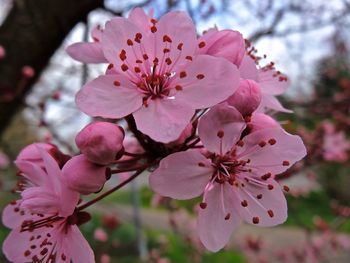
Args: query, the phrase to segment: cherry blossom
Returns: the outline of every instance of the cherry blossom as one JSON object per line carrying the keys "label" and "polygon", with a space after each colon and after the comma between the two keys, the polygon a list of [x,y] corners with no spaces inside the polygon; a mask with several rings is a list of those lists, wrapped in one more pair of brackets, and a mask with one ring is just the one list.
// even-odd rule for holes
{"label": "cherry blossom", "polygon": [[106,23],[105,29],[102,34],[101,44],[104,55],[111,64],[109,74],[100,76],[85,85],[77,94],[76,103],[81,110],[89,115],[107,118],[121,118],[133,113],[138,130],[155,140],[166,143],[176,140],[189,122],[197,109],[205,109],[223,101],[235,92],[239,84],[239,76],[237,67],[225,59],[208,55],[196,55],[196,50],[203,48],[207,44],[203,41],[198,44],[195,29],[192,21],[185,12],[170,12],[158,20],[145,18],[144,24],[131,18],[115,18]]}
{"label": "cherry blossom", "polygon": [[332,161],[345,162],[348,158],[348,154],[347,152],[350,148],[350,143],[346,138],[345,134],[343,131],[335,132],[327,132],[324,134],[323,143],[323,157],[325,160]]}
{"label": "cherry blossom", "polygon": [[241,134],[246,125],[241,115],[236,109],[225,104],[221,104],[211,109],[207,114],[202,117],[199,123],[199,135],[203,144],[211,153],[208,157],[204,156],[197,150],[192,150],[174,153],[161,160],[159,168],[150,175],[150,187],[159,194],[177,199],[188,199],[203,195],[198,218],[198,229],[200,238],[206,248],[212,251],[218,251],[227,243],[232,232],[242,219],[248,223],[263,226],[271,226],[283,223],[287,217],[287,204],[280,185],[274,179],[275,175],[283,172],[296,162],[305,156],[306,150],[300,138],[289,134],[280,128],[273,128],[261,129],[246,136],[241,139]]}
{"label": "cherry blossom", "polygon": [[38,150],[42,156],[45,170],[36,164],[28,161],[17,160],[16,164],[27,181],[27,186],[21,194],[23,199],[13,202],[5,208],[2,218],[4,225],[8,227],[12,230],[6,239],[3,244],[3,252],[8,259],[13,262],[26,262],[30,261],[37,262],[47,262],[51,261],[62,262],[94,262],[94,256],[90,247],[78,229],[77,224],[86,221],[88,217],[85,212],[74,211],[79,199],[79,194],[69,189],[66,185],[58,165],[51,155],[44,150],[39,148]]}

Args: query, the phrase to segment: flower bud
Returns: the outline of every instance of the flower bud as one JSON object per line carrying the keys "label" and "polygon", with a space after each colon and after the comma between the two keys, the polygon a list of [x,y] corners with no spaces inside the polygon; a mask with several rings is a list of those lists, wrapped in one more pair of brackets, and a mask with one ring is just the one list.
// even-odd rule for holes
{"label": "flower bud", "polygon": [[81,151],[87,158],[90,161],[97,164],[106,165],[113,161],[118,153],[123,149],[124,132],[122,128],[114,124],[107,122],[94,122],[89,124],[78,133],[75,140],[78,147]]}
{"label": "flower bud", "polygon": [[108,167],[96,165],[88,160],[85,155],[82,154],[77,156],[72,157],[64,166],[62,171],[63,177],[67,184],[69,188],[82,194],[88,194],[100,191],[107,180],[109,169]]}
{"label": "flower bud", "polygon": [[37,148],[41,148],[47,151],[57,162],[60,167],[62,167],[70,158],[70,156],[62,153],[58,148],[57,146],[49,143],[34,143],[27,146],[21,150],[16,159],[16,160],[23,161],[29,161],[33,163],[35,163],[41,167],[44,167],[44,163],[42,157],[42,156]]}
{"label": "flower bud", "polygon": [[237,66],[239,66],[242,60],[245,53],[245,44],[244,40],[242,36],[238,31],[228,30],[221,30],[219,31],[215,29],[211,29],[201,37],[199,38],[198,42],[200,47],[199,52],[201,54],[206,54],[211,55],[217,57],[221,57],[225,58]]}
{"label": "flower bud", "polygon": [[261,101],[261,93],[260,89],[258,85],[255,81],[251,80],[241,80],[239,87],[235,93],[227,99],[227,101],[230,105],[235,107],[242,115],[243,116],[247,116],[252,114],[258,107]]}

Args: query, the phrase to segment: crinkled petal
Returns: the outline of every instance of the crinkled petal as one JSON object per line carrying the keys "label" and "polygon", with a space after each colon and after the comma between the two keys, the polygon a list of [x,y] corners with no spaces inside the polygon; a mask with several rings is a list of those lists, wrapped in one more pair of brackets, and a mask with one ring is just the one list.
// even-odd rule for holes
{"label": "crinkled petal", "polygon": [[149,182],[152,189],[159,194],[163,196],[166,196],[178,199],[190,199],[202,194],[206,185],[209,181],[214,170],[211,166],[211,162],[202,155],[199,151],[193,150],[189,150],[184,152],[178,152],[170,155],[161,160],[159,168],[152,173],[149,178]]}
{"label": "crinkled petal", "polygon": [[194,113],[193,108],[183,102],[179,102],[175,99],[157,99],[153,100],[148,100],[148,106],[144,106],[133,114],[136,122],[137,127],[140,131],[149,136],[154,140],[166,143],[176,140],[189,122]]}
{"label": "crinkled petal", "polygon": [[[199,212],[197,225],[200,239],[206,248],[212,252],[216,252],[224,247],[228,242],[233,231],[240,223],[240,219],[237,213],[234,209],[233,203],[237,201],[233,199],[232,187],[225,185],[215,184],[213,188],[206,194],[206,201],[207,205],[205,209],[199,209]],[[227,217],[229,213],[229,218],[225,220]]]}
{"label": "crinkled petal", "polygon": [[[255,183],[253,182],[246,182],[246,180],[242,180],[244,187],[242,186],[234,187],[234,191],[236,202],[235,201],[236,207],[241,217],[245,222],[259,226],[272,226],[282,224],[287,218],[287,202],[280,185],[274,179],[270,179],[265,181]],[[239,177],[243,178],[242,173]],[[246,178],[250,178],[248,174]]]}
{"label": "crinkled petal", "polygon": [[21,207],[33,213],[44,214],[54,214],[59,212],[60,207],[61,203],[60,199],[60,195],[57,195],[52,189],[40,187],[30,187],[21,193],[22,198],[22,202]]}
{"label": "crinkled petal", "polygon": [[139,7],[136,7],[130,11],[128,18],[128,20],[132,22],[140,28],[142,28],[144,32],[149,31],[150,26],[152,25],[150,21],[151,17],[147,15],[143,9]]}
{"label": "crinkled petal", "polygon": [[[122,118],[140,108],[142,104],[142,94],[132,85],[128,79],[121,75],[103,75],[86,84],[78,93],[76,97],[76,102],[79,108],[88,115],[95,116],[100,116],[106,118]],[[120,86],[113,85],[116,81],[120,83]]]}
{"label": "crinkled petal", "polygon": [[241,114],[238,110],[231,106],[226,103],[222,103],[214,107],[200,119],[199,124],[199,136],[206,149],[213,152],[220,154],[224,154],[231,149],[239,139],[243,130],[245,127],[245,123]]}
{"label": "crinkled petal", "polygon": [[175,94],[176,99],[179,99],[185,101],[190,104],[193,108],[198,109],[210,107],[215,105],[223,101],[233,94],[237,89],[239,85],[239,73],[236,66],[231,63],[224,58],[214,57],[207,55],[198,55],[194,60],[181,70],[180,69],[172,83],[175,88],[178,84],[182,89]]}
{"label": "crinkled petal", "polygon": [[271,128],[267,129],[263,129],[252,133],[243,138],[244,143],[243,147],[237,147],[237,158],[251,161],[245,166],[252,169],[252,171],[260,176],[269,173],[275,175],[283,172],[292,166],[296,162],[302,159],[306,154],[306,149],[300,137],[295,135],[292,135],[286,132],[281,128]]}
{"label": "crinkled petal", "polygon": [[103,53],[101,44],[98,42],[93,42],[89,43],[83,42],[79,42],[81,43],[75,43],[71,45],[66,48],[66,52],[74,59],[81,62],[86,63],[106,63],[108,62]]}

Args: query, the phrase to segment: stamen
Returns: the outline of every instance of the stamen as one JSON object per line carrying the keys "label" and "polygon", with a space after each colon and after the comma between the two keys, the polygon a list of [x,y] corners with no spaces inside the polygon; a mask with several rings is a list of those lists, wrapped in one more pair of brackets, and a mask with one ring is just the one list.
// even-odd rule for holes
{"label": "stamen", "polygon": [[200,48],[204,48],[206,44],[204,41],[203,41],[199,43],[198,46]]}

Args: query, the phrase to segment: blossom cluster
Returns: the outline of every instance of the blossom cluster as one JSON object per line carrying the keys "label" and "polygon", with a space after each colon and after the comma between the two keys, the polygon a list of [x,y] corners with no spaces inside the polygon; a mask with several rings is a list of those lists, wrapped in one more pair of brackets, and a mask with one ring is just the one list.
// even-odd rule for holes
{"label": "blossom cluster", "polygon": [[[56,146],[49,144],[34,144],[27,147],[19,154],[15,162],[21,179],[18,188],[22,197],[5,208],[3,215],[3,223],[12,230],[3,245],[5,256],[13,262],[94,262],[93,252],[81,234],[77,226],[89,220],[90,216],[84,209],[126,184],[144,171],[149,171],[149,183],[152,190],[158,194],[177,199],[189,199],[201,196],[198,212],[197,229],[201,242],[209,251],[218,251],[226,245],[233,231],[241,221],[260,226],[272,226],[283,223],[287,217],[287,206],[283,191],[288,191],[288,186],[282,186],[275,180],[275,176],[285,171],[307,154],[301,138],[285,131],[277,121],[266,113],[275,111],[290,112],[274,97],[284,93],[289,83],[288,78],[274,68],[273,62],[261,67],[254,48],[238,31],[211,29],[198,37],[192,19],[184,12],[170,12],[157,20],[137,7],[126,18],[116,17],[107,22],[103,28],[99,26],[92,31],[93,42],[73,44],[67,48],[68,55],[84,63],[109,63],[104,74],[85,84],[76,96],[76,103],[79,109],[88,115],[101,118],[89,124],[76,135],[76,144],[81,153],[73,157],[61,153]],[[101,191],[106,181],[116,174],[127,176],[122,183],[84,204],[80,204],[80,196]]]}

